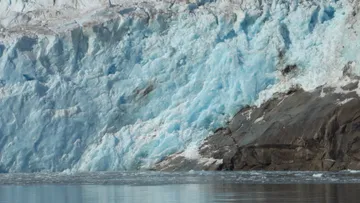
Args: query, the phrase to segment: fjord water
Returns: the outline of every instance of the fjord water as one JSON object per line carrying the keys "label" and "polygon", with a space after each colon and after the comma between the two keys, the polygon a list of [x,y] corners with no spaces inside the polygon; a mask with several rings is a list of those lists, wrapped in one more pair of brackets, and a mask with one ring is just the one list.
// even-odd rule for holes
{"label": "fjord water", "polygon": [[357,195],[360,191],[360,174],[347,171],[336,173],[292,172],[226,172],[162,173],[153,172],[149,173],[101,173],[68,175],[58,174],[14,174],[0,175],[0,203],[64,203],[113,203],[117,202],[126,203],[143,203],[154,202],[158,203],[187,202],[209,203],[214,202],[266,202],[270,203],[285,202],[324,202],[328,203],[347,202],[357,202]]}
{"label": "fjord water", "polygon": [[126,203],[178,203],[182,202],[187,203],[236,202],[266,202],[270,203],[287,202],[291,203],[296,202],[317,202],[331,203],[344,202],[356,202],[358,192],[360,192],[360,184],[318,184],[280,185],[258,184],[183,184],[167,185],[145,186],[103,185],[42,185],[20,186],[0,186],[0,202],[3,203],[92,203],[113,203],[117,202]]}

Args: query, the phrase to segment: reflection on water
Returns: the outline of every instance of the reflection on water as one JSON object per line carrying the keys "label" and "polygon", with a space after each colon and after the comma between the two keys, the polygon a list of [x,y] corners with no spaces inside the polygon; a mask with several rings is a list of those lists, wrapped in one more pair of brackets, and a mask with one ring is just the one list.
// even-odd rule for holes
{"label": "reflection on water", "polygon": [[117,202],[126,203],[178,203],[182,202],[190,203],[197,202],[201,203],[220,202],[266,202],[270,203],[287,202],[309,202],[324,203],[357,202],[357,197],[360,192],[360,184],[354,184],[278,184],[274,185],[266,184],[237,184],[215,183],[213,184],[181,184],[144,186],[138,185],[26,185],[22,186],[10,185],[6,185],[0,186],[0,203],[113,203]]}

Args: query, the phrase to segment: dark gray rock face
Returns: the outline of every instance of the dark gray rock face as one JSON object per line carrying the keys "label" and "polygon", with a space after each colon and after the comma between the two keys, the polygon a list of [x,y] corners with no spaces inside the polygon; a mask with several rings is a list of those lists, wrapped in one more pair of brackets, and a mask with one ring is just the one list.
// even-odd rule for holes
{"label": "dark gray rock face", "polygon": [[156,170],[187,170],[191,169],[216,170],[329,170],[360,169],[360,97],[351,90],[357,89],[358,82],[341,87],[348,92],[343,94],[335,93],[331,88],[319,88],[312,92],[305,92],[300,89],[294,89],[283,95],[279,95],[275,98],[265,103],[260,107],[247,107],[238,112],[227,127],[216,130],[214,134],[208,138],[200,148],[200,154],[203,158],[211,160],[222,160],[222,162],[216,161],[203,163],[192,160],[187,160],[183,157],[179,156],[170,157],[157,165]]}

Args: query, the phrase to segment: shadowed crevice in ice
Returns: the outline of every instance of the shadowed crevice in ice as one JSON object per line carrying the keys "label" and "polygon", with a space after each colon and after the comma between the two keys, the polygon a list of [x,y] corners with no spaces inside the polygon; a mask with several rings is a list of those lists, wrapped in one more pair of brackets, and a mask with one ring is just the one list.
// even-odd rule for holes
{"label": "shadowed crevice in ice", "polygon": [[0,44],[0,57],[2,57],[5,50],[5,46],[2,44]]}
{"label": "shadowed crevice in ice", "polygon": [[32,51],[33,48],[37,42],[37,39],[25,36],[21,38],[20,38],[17,43],[16,46],[17,49],[22,52],[27,51]]}
{"label": "shadowed crevice in ice", "polygon": [[279,29],[280,29],[280,33],[282,37],[285,44],[285,48],[288,49],[289,49],[290,46],[292,42],[291,41],[290,37],[290,33],[286,24],[282,23],[281,22]]}

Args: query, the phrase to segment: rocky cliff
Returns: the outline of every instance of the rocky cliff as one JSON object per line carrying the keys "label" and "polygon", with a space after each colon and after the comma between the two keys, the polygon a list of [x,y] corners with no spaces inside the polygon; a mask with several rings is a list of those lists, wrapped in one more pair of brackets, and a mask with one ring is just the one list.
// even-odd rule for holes
{"label": "rocky cliff", "polygon": [[286,93],[279,95],[258,107],[247,107],[238,112],[226,127],[217,129],[211,137],[207,138],[199,150],[203,161],[185,159],[182,155],[175,155],[158,164],[157,169],[164,170],[187,170],[191,169],[206,170],[331,170],[360,169],[360,99],[357,93],[359,81],[354,81],[339,89],[320,87],[311,92],[306,92],[300,89],[293,89]]}

